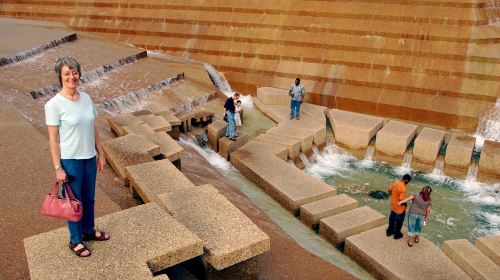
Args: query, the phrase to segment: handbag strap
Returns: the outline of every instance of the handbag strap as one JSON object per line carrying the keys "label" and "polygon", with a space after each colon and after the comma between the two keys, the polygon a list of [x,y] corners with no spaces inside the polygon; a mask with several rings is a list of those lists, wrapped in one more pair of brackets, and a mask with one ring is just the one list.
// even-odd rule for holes
{"label": "handbag strap", "polygon": [[67,195],[65,196],[70,198],[72,199],[75,199],[74,194],[71,188],[71,187],[68,182],[64,182],[63,184],[63,188]]}

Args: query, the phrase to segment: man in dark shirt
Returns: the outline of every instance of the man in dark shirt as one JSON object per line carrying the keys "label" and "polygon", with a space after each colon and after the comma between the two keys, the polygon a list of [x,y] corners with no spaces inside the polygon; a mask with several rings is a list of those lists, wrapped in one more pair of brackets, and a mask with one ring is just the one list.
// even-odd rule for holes
{"label": "man in dark shirt", "polygon": [[229,139],[233,141],[235,141],[236,140],[235,135],[235,127],[234,114],[236,109],[235,106],[235,100],[239,98],[239,93],[235,92],[233,96],[228,98],[225,103],[224,106],[228,124],[225,136],[230,138]]}

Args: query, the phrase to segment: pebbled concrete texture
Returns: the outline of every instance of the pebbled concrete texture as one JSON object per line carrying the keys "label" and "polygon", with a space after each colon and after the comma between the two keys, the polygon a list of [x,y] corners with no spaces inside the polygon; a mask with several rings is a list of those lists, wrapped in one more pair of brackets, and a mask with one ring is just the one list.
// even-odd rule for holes
{"label": "pebbled concrete texture", "polygon": [[492,236],[480,237],[476,239],[475,246],[484,254],[490,258],[493,262],[499,266],[500,266],[500,235],[494,235],[496,236]]}
{"label": "pebbled concrete texture", "polygon": [[127,114],[122,114],[110,117],[107,118],[109,124],[112,131],[118,136],[123,136],[128,134],[126,130],[122,127],[127,126],[131,126],[138,125],[144,123],[140,118],[131,113],[125,113]]}
{"label": "pebbled concrete texture", "polygon": [[320,200],[303,205],[300,208],[300,218],[307,226],[312,227],[319,223],[320,219],[324,218],[357,208],[359,202],[345,194],[341,194],[334,196],[330,197]]}
{"label": "pebbled concrete texture", "polygon": [[287,148],[288,150],[288,158],[293,159],[297,158],[299,156],[300,152],[300,142],[297,140],[292,139],[274,135],[270,134],[262,134],[255,138],[254,139],[254,140],[262,142],[273,145],[282,146]]}
{"label": "pebbled concrete texture", "polygon": [[[387,224],[346,238],[344,252],[350,257],[369,271],[378,279],[417,279],[421,280],[432,279],[440,280],[457,279],[470,279],[470,277],[451,261],[438,247],[428,240],[421,236],[419,243],[410,248],[406,244],[405,238],[395,240],[390,237],[386,237],[385,232]],[[407,257],[410,253],[412,257]]]}
{"label": "pebbled concrete texture", "polygon": [[469,275],[473,279],[486,279],[490,280],[497,279],[500,275],[500,266],[496,265],[493,261],[486,256],[478,249],[467,240],[463,239],[457,240],[448,240],[443,243],[443,251],[452,261]]}
{"label": "pebbled concrete texture", "polygon": [[212,149],[217,152],[219,151],[218,140],[223,137],[224,137],[226,130],[227,124],[225,121],[217,120],[208,125],[207,130],[209,144]]}
{"label": "pebbled concrete texture", "polygon": [[314,133],[306,131],[299,129],[292,128],[290,127],[278,126],[270,129],[266,131],[266,134],[276,135],[281,137],[294,139],[300,141],[301,144],[300,149],[303,152],[307,152],[312,148],[314,136]]}
{"label": "pebbled concrete texture", "polygon": [[247,143],[249,139],[248,135],[244,133],[240,133],[238,137],[236,137],[236,141],[233,141],[226,137],[219,138],[218,143],[219,151],[218,151],[221,156],[229,160],[230,158],[231,153],[235,151]]}
{"label": "pebbled concrete texture", "polygon": [[289,127],[301,133],[310,132],[308,133],[313,133],[313,142],[316,146],[320,146],[324,144],[326,140],[326,130],[325,117],[323,116],[321,117],[323,122],[318,121],[313,119],[306,116],[302,116],[299,120],[287,120],[279,124],[278,127]]}
{"label": "pebbled concrete texture", "polygon": [[437,157],[444,140],[445,135],[445,131],[425,127],[418,135],[415,140],[415,143],[413,151],[413,155],[415,159],[421,161],[425,163],[431,164],[435,161]]}
{"label": "pebbled concrete texture", "polygon": [[406,151],[408,146],[414,138],[416,134],[417,126],[412,124],[392,120],[385,124],[381,130],[377,132],[375,145],[376,151],[391,156],[403,156]]}
{"label": "pebbled concrete texture", "polygon": [[[86,242],[92,251],[92,256],[85,258],[79,258],[73,254],[67,246],[67,229],[63,228],[24,239],[31,279],[84,279],[153,279],[153,273],[200,255],[203,253],[202,241],[194,234],[155,204],[149,203],[125,210],[96,219],[96,228],[111,233],[111,239],[105,242]],[[161,279],[168,279],[165,275]]]}
{"label": "pebbled concrete texture", "polygon": [[170,123],[161,116],[153,115],[141,115],[136,117],[140,119],[143,121],[156,132],[167,132],[171,131],[172,127]]}
{"label": "pebbled concrete texture", "polygon": [[337,109],[333,109],[326,112],[334,131],[336,141],[355,149],[363,148],[367,147],[370,141],[383,126],[383,118],[366,115]]}
{"label": "pebbled concrete texture", "polygon": [[218,270],[223,269],[263,253],[270,249],[270,238],[237,208],[222,195],[212,185],[201,185],[203,186],[192,187],[163,194],[159,196],[162,205],[178,220],[202,239],[206,253],[204,257],[208,263]]}

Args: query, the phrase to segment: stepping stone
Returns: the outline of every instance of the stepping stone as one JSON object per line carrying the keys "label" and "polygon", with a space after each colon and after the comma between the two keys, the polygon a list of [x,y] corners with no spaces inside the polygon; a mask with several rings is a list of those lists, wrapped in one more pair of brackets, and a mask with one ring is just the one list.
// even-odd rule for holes
{"label": "stepping stone", "polygon": [[383,118],[366,115],[352,112],[335,109],[327,111],[327,115],[334,131],[336,142],[340,143],[355,149],[366,148],[371,140],[382,127],[383,125]]}
{"label": "stepping stone", "polygon": [[236,141],[232,141],[227,137],[223,137],[218,140],[218,146],[219,150],[218,152],[220,155],[228,160],[230,159],[230,154],[238,149],[247,143],[249,138],[247,134],[243,133],[239,133],[239,137],[236,137]]}
{"label": "stepping stone", "polygon": [[467,170],[470,164],[473,150],[475,143],[475,138],[467,136],[454,136],[450,141],[447,146],[445,158],[445,167],[448,168],[463,170]]}
{"label": "stepping stone", "polygon": [[110,117],[107,118],[107,119],[112,131],[118,136],[123,136],[127,134],[127,132],[122,128],[125,126],[131,126],[138,125],[144,123],[142,120],[133,114],[129,113],[125,113],[127,114],[122,114]]}
{"label": "stepping stone", "polygon": [[324,144],[326,140],[326,125],[324,115],[323,118],[323,123],[314,120],[306,116],[302,116],[299,120],[288,120],[283,122],[278,125],[278,127],[288,127],[305,132],[309,133],[313,133],[313,142],[316,146],[320,146]]}
{"label": "stepping stone", "polygon": [[323,236],[336,246],[341,245],[347,237],[369,230],[382,225],[385,223],[386,217],[375,210],[367,206],[362,207],[351,210],[335,215],[320,219],[320,227],[319,234]]}
{"label": "stepping stone", "polygon": [[211,185],[205,185],[174,191],[160,195],[159,198],[162,204],[173,216],[190,230],[202,239],[205,250],[204,259],[212,266],[218,270],[226,268],[270,250],[270,238],[245,215]]}
{"label": "stepping stone", "polygon": [[288,127],[278,126],[270,129],[266,131],[266,135],[267,134],[275,135],[280,137],[294,139],[300,141],[301,145],[301,152],[307,152],[312,148],[314,135],[313,133],[298,129]]}
{"label": "stepping stone", "polygon": [[256,141],[264,142],[273,145],[277,145],[286,147],[288,150],[288,158],[293,159],[297,158],[299,156],[300,152],[300,143],[299,141],[270,134],[262,134],[255,138]]}
{"label": "stepping stone", "polygon": [[154,115],[141,115],[136,117],[140,119],[144,122],[149,126],[150,126],[153,131],[158,132],[167,132],[171,131],[172,128],[169,122],[164,119],[163,117]]}
{"label": "stepping stone", "polygon": [[346,238],[344,253],[366,269],[378,279],[409,279],[407,280],[419,279],[423,280],[428,279],[444,280],[453,279],[470,279],[470,277],[451,261],[435,244],[421,236],[419,243],[410,248],[406,244],[405,238],[395,240],[391,237],[386,237],[385,232],[387,224]]}
{"label": "stepping stone", "polygon": [[496,178],[500,178],[500,142],[491,141],[489,140],[485,140],[482,148],[481,153],[479,164],[479,170],[482,176],[483,173]]}
{"label": "stepping stone", "polygon": [[163,111],[154,113],[156,115],[162,117],[169,122],[172,128],[168,133],[174,140],[179,140],[179,137],[181,122],[172,112],[168,111]]}
{"label": "stepping stone", "polygon": [[263,104],[268,105],[290,105],[290,101],[291,99],[289,95],[288,94],[288,90],[270,87],[261,87],[257,88],[257,97]]}
{"label": "stepping stone", "polygon": [[310,227],[316,226],[319,223],[320,219],[324,218],[357,208],[359,203],[354,199],[345,194],[341,194],[300,206],[300,218],[303,223]]}
{"label": "stepping stone", "polygon": [[250,156],[251,157],[260,156],[260,153],[264,153],[265,155],[274,156],[281,160],[286,161],[287,159],[288,151],[287,147],[274,145],[258,141],[252,140],[233,153],[238,153],[242,157]]}
{"label": "stepping stone", "polygon": [[153,161],[155,156],[160,155],[160,147],[157,145],[148,141],[142,137],[135,135],[128,135],[117,138],[106,141],[102,144],[106,155],[106,158],[110,165],[118,176],[127,183],[125,171],[125,167],[142,163]]}
{"label": "stepping stone", "polygon": [[496,235],[494,236],[480,237],[476,239],[475,245],[481,252],[492,260],[496,265],[500,266],[500,235]]}
{"label": "stepping stone", "polygon": [[181,131],[183,132],[187,132],[191,131],[192,124],[191,121],[194,117],[195,115],[193,111],[183,111],[175,114],[181,121]]}
{"label": "stepping stone", "polygon": [[486,256],[478,249],[467,240],[463,239],[457,240],[448,240],[443,243],[443,251],[452,261],[469,275],[473,279],[497,279],[500,275],[500,266],[496,265],[493,261]]}
{"label": "stepping stone", "polygon": [[194,187],[194,184],[180,171],[168,160],[160,160],[126,167],[126,175],[129,181],[132,193],[137,195],[142,199],[145,204],[157,200],[158,195],[168,192],[184,189],[190,187]]}
{"label": "stepping stone", "polygon": [[226,131],[227,125],[226,121],[217,120],[212,123],[208,125],[207,130],[209,144],[212,149],[217,152],[218,152],[218,140],[223,137],[224,137]]}
{"label": "stepping stone", "polygon": [[445,131],[425,127],[418,135],[416,138],[413,153],[414,158],[425,163],[431,164],[434,163],[437,157],[444,140],[445,135]]}
{"label": "stepping stone", "polygon": [[391,120],[376,134],[376,141],[375,146],[377,151],[389,156],[403,156],[406,151],[408,146],[412,141],[415,138],[417,126],[412,124]]}
{"label": "stepping stone", "polygon": [[[287,162],[273,155],[273,153],[279,152],[279,147],[274,146],[259,142],[253,141],[231,154],[231,163],[237,168],[249,179],[258,185],[286,209],[295,215],[299,213],[299,206],[336,195],[336,189],[325,183],[292,166]],[[284,156],[286,158],[287,149],[283,148]]]}
{"label": "stepping stone", "polygon": [[[142,137],[148,141],[157,145],[160,147],[160,153],[162,157],[174,162],[180,159],[184,150],[178,143],[167,134],[163,132],[154,132],[151,127],[143,123],[138,125],[128,126],[122,128],[129,134],[133,134]],[[176,163],[179,164],[179,162]]]}
{"label": "stepping stone", "polygon": [[152,274],[201,255],[203,251],[203,241],[154,203],[149,203],[101,217],[96,219],[96,227],[110,233],[112,238],[105,242],[87,242],[92,251],[91,258],[78,258],[68,249],[68,232],[66,227],[26,238],[24,243],[31,279],[124,279],[169,279],[165,275],[156,278]]}

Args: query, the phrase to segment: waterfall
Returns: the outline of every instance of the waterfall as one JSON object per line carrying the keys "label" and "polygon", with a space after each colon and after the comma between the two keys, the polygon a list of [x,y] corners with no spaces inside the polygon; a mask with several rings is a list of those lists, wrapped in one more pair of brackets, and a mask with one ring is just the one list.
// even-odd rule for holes
{"label": "waterfall", "polygon": [[[211,65],[207,63],[204,63],[204,66],[207,71],[210,78],[216,87],[223,93],[228,97],[232,96],[235,92],[232,89],[229,83],[226,78],[222,75]],[[241,94],[239,100],[241,101],[243,109],[244,108],[252,108],[253,106],[253,100],[251,95],[245,95]]]}
{"label": "waterfall", "polygon": [[475,136],[476,136],[476,148],[482,148],[484,141],[487,140],[500,141],[500,97],[496,102],[495,106],[491,108],[484,113],[479,121]]}
{"label": "waterfall", "polygon": [[313,145],[312,150],[313,150],[313,154],[315,158],[320,155],[320,152],[318,148],[316,147],[318,146]]}
{"label": "waterfall", "polygon": [[300,158],[304,164],[306,170],[311,168],[312,164],[311,163],[308,159],[306,155],[304,153],[300,153],[299,158],[300,156]]}
{"label": "waterfall", "polygon": [[469,166],[467,173],[466,179],[465,180],[469,182],[475,182],[477,177],[478,170],[478,166],[477,162],[472,162]]}
{"label": "waterfall", "polygon": [[433,170],[432,173],[433,174],[441,176],[443,175],[444,161],[442,158],[438,158],[435,162],[435,165]]}
{"label": "waterfall", "polygon": [[290,159],[289,161],[288,159],[288,163],[294,167],[296,167],[296,166],[293,160]]}
{"label": "waterfall", "polygon": [[411,167],[412,159],[413,155],[411,151],[404,153],[404,158],[401,167],[405,169],[411,169]]}
{"label": "waterfall", "polygon": [[373,145],[368,145],[367,148],[366,153],[364,159],[365,161],[369,161],[369,162],[373,161],[373,157],[375,150],[375,146]]}

